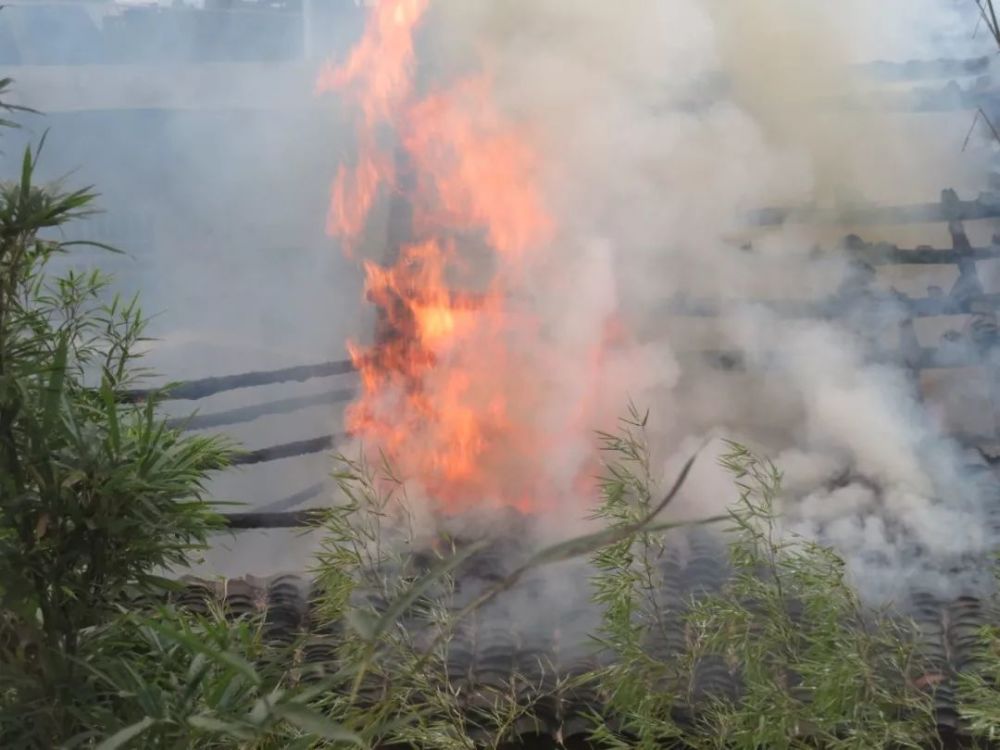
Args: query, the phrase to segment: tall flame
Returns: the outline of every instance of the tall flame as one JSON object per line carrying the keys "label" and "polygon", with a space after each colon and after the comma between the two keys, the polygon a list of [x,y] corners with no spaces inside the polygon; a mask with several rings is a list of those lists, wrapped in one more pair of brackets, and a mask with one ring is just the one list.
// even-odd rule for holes
{"label": "tall flame", "polygon": [[[317,91],[336,92],[358,106],[357,165],[341,169],[333,183],[327,227],[349,250],[355,247],[378,195],[389,189],[403,192],[413,211],[411,239],[389,267],[366,261],[366,296],[381,312],[381,333],[372,347],[349,342],[349,350],[362,379],[362,393],[346,414],[348,431],[389,454],[403,476],[417,483],[441,511],[458,512],[474,504],[537,510],[546,492],[540,470],[550,438],[531,425],[541,406],[545,365],[509,342],[538,336],[538,323],[511,303],[512,284],[525,272],[527,261],[553,240],[557,227],[538,185],[539,157],[528,129],[508,120],[495,104],[490,76],[477,74],[421,97],[414,86],[414,31],[427,12],[428,0],[382,0],[371,12],[364,36],[343,65],[322,70]],[[488,244],[494,262],[489,281],[475,292],[455,292],[449,282],[463,270],[461,248],[471,242]],[[393,131],[414,178],[404,187],[396,177],[393,159],[377,145],[385,131]]]}

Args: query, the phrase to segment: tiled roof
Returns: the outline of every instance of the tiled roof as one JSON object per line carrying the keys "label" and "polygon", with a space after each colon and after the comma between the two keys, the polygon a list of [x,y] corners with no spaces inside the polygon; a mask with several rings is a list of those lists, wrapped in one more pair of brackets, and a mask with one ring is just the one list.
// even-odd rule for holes
{"label": "tiled roof", "polygon": [[[517,733],[563,738],[588,734],[588,716],[601,709],[601,701],[594,689],[570,681],[605,664],[590,636],[599,624],[596,607],[590,602],[589,569],[582,565],[559,575],[561,594],[554,598],[551,580],[539,575],[525,580],[484,609],[457,625],[447,648],[447,679],[471,716],[514,688],[527,713],[516,725]],[[297,575],[282,575],[264,579],[252,577],[216,582],[188,578],[176,601],[181,606],[198,610],[210,599],[222,603],[227,614],[265,613],[264,639],[283,646],[297,642],[302,665],[336,660],[342,624],[323,621],[314,602],[315,589],[308,578]],[[914,679],[932,692],[938,725],[944,735],[961,734],[954,684],[955,676],[975,665],[974,651],[979,630],[996,619],[992,602],[971,593],[959,591],[952,596],[937,596],[916,592],[903,608],[916,624],[925,673]],[[667,627],[651,636],[647,646],[649,655],[667,662],[685,649],[683,614],[691,599],[720,590],[728,575],[727,554],[720,535],[699,529],[682,534],[676,551],[669,546],[658,562],[663,579],[658,597]],[[514,557],[509,545],[500,545],[467,561],[457,573],[451,606],[456,610],[506,575]],[[702,661],[694,677],[694,695],[736,696],[739,672],[720,659]],[[400,624],[419,639],[420,621],[403,619]],[[375,680],[367,686],[368,696],[375,697],[383,686]],[[989,569],[988,559],[966,562]]]}

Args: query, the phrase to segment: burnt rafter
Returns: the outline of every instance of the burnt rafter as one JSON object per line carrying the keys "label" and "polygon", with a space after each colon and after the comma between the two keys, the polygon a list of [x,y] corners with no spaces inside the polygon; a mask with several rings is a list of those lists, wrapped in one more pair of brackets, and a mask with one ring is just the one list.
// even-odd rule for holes
{"label": "burnt rafter", "polygon": [[980,75],[961,83],[953,78],[945,82],[914,86],[902,91],[883,91],[871,96],[847,96],[834,99],[830,103],[836,106],[850,108],[861,106],[893,112],[923,112],[978,111],[995,112],[1000,104],[1000,90],[988,75]]}
{"label": "burnt rafter", "polygon": [[[808,208],[774,208],[761,211],[751,217],[751,222],[762,226],[793,222],[822,222],[863,224],[927,222],[959,222],[973,219],[1000,218],[1000,195],[985,194],[972,201],[964,201],[948,189],[938,203],[880,207],[874,206],[852,208],[837,212],[824,212]],[[157,388],[131,390],[125,394],[125,401],[140,402],[155,394],[167,400],[199,400],[228,391],[289,382],[305,382],[309,380],[351,374],[357,369],[350,359],[265,371],[257,371],[178,382]],[[849,235],[832,253],[845,254],[857,264],[873,266],[903,264],[958,264],[961,268],[981,261],[1000,258],[1000,243],[975,248],[967,240],[947,250],[925,246],[907,249],[886,243],[868,243],[856,235]],[[893,293],[880,297],[874,292],[867,292],[866,297],[876,303],[890,302],[914,317],[974,313],[984,307],[1000,307],[1000,295],[951,291],[949,296],[931,287],[926,298],[913,298]],[[818,302],[778,301],[767,303],[775,312],[792,316],[825,317],[838,314],[843,294]],[[668,303],[669,312],[679,315],[706,316],[725,314],[726,309],[750,303],[732,302],[718,303],[680,298]],[[278,401],[269,406],[247,407],[247,411],[235,410],[228,414],[198,416],[204,426],[217,426],[216,420],[248,421],[256,409],[263,415],[269,407],[276,413],[297,408],[297,404]],[[476,294],[456,294],[451,303],[458,309],[472,309],[482,303]],[[337,401],[346,391],[333,392]],[[184,420],[178,420],[174,426],[182,426]]]}
{"label": "burnt rafter", "polygon": [[322,521],[325,511],[321,509],[307,509],[303,510],[282,512],[250,512],[221,514],[227,527],[231,530],[269,529],[288,528],[306,528],[315,526]]}
{"label": "burnt rafter", "polygon": [[[771,300],[764,302],[749,300],[718,301],[677,298],[665,304],[663,311],[672,315],[687,317],[715,317],[738,313],[741,308],[756,307],[763,308],[781,317],[800,318],[834,318],[843,315],[846,308],[856,300],[840,295],[833,295],[822,301]],[[883,307],[889,318],[893,312],[900,317],[927,317],[974,314],[984,309],[1000,309],[1000,294],[947,295],[933,286],[926,297],[915,298],[899,293],[870,293],[865,296],[866,303]]]}
{"label": "burnt rafter", "polygon": [[1000,258],[1000,243],[995,241],[988,246],[976,247],[970,245],[961,250],[937,248],[927,245],[923,245],[912,248],[902,248],[897,245],[884,242],[868,243],[857,235],[850,235],[845,238],[839,251],[845,252],[852,258],[875,266],[888,265],[949,265],[956,264],[963,260],[986,261]]}
{"label": "burnt rafter", "polygon": [[[993,364],[994,359],[988,359],[964,344],[956,344],[952,346],[930,347],[920,347],[914,350],[891,350],[873,359],[886,364],[904,364],[916,370],[951,369],[973,368]],[[715,369],[734,372],[767,369],[779,369],[784,356],[780,351],[758,353],[751,356],[738,350],[698,350],[677,352],[677,356],[683,362],[699,361]]]}
{"label": "burnt rafter", "polygon": [[302,382],[313,379],[347,374],[354,371],[354,364],[349,360],[340,360],[311,365],[285,368],[269,371],[246,372],[234,375],[211,377],[171,384],[155,389],[136,389],[126,393],[126,400],[132,402],[140,402],[155,393],[168,400],[198,400],[226,391],[289,382]]}
{"label": "burnt rafter", "polygon": [[234,409],[206,414],[196,414],[191,416],[172,418],[167,421],[167,425],[172,429],[193,430],[207,429],[231,426],[252,421],[264,416],[290,413],[313,407],[350,401],[356,395],[356,390],[352,388],[342,388],[311,395],[281,399]]}
{"label": "burnt rafter", "polygon": [[315,438],[285,443],[247,452],[239,453],[231,460],[232,465],[240,466],[256,464],[328,451],[340,440],[344,439],[344,435],[326,435]]}
{"label": "burnt rafter", "polygon": [[868,225],[902,225],[918,223],[942,223],[955,220],[964,221],[1000,218],[1000,194],[990,192],[982,194],[974,200],[948,199],[954,191],[945,191],[945,196],[941,202],[891,206],[868,205],[846,206],[828,210],[811,206],[766,208],[752,213],[748,216],[748,223],[753,226],[776,226],[786,224],[807,224],[843,226]]}
{"label": "burnt rafter", "polygon": [[[914,339],[900,350],[886,352],[875,359],[886,363],[902,365],[914,371],[941,369],[958,369],[988,366],[995,367],[1000,363],[1000,353],[991,348],[985,350],[962,340],[952,341],[946,338],[941,347],[921,347]],[[783,356],[779,351],[751,355],[738,350],[695,350],[676,352],[681,363],[695,364],[726,372],[735,372],[774,369],[781,369]],[[348,437],[347,435],[327,435],[311,439],[275,445],[239,454],[233,460],[233,465],[249,465],[326,452]]]}
{"label": "burnt rafter", "polygon": [[963,76],[979,76],[989,73],[994,58],[985,55],[971,58],[943,58],[935,60],[878,61],[857,65],[854,69],[873,78],[885,81],[914,81],[924,79]]}

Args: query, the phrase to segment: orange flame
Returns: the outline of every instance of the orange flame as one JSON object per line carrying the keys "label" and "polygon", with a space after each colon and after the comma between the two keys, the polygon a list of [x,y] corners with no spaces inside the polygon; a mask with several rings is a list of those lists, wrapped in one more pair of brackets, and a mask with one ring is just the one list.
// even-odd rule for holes
{"label": "orange flame", "polygon": [[409,109],[404,144],[423,183],[419,185],[421,196],[437,199],[441,214],[430,217],[433,223],[466,230],[485,230],[493,249],[502,254],[518,254],[531,247],[540,247],[552,237],[553,221],[546,211],[534,179],[538,160],[527,133],[504,121],[493,106],[490,81],[483,76],[462,81],[449,91],[431,96]]}
{"label": "orange flame", "polygon": [[366,149],[362,152],[363,156],[353,171],[341,165],[333,186],[330,209],[327,216],[326,230],[330,236],[339,237],[346,241],[345,247],[350,251],[353,247],[353,243],[363,232],[369,214],[374,204],[380,187],[383,182],[391,182],[393,175],[391,164],[382,155]]}
{"label": "orange flame", "polygon": [[412,86],[412,70],[414,58],[413,30],[426,11],[429,0],[385,0],[376,4],[368,21],[365,35],[342,66],[325,65],[317,82],[317,93],[349,91],[357,100],[367,125],[371,127],[380,121],[392,121],[399,107],[409,97]]}
{"label": "orange flame", "polygon": [[[372,10],[364,37],[341,67],[325,66],[316,85],[319,92],[338,92],[358,104],[358,165],[339,172],[333,186],[327,228],[350,251],[359,238],[380,191],[388,187],[399,190],[391,159],[377,149],[379,130],[393,128],[415,176],[405,195],[413,209],[413,241],[401,249],[390,267],[366,261],[366,296],[380,311],[379,331],[374,346],[347,345],[361,376],[362,393],[346,414],[348,430],[368,444],[387,452],[405,478],[417,482],[442,511],[453,512],[484,504],[530,511],[542,506],[549,491],[541,471],[552,436],[531,425],[544,403],[542,383],[550,386],[546,364],[527,352],[545,348],[511,346],[509,342],[538,339],[537,321],[513,308],[510,284],[525,270],[527,261],[554,239],[557,228],[539,186],[540,160],[529,129],[508,120],[494,103],[492,80],[486,74],[468,77],[422,98],[413,92],[414,30],[426,12],[429,0],[383,0]],[[462,246],[473,238],[486,242],[494,259],[491,280],[477,294],[455,292],[450,282],[462,265]],[[573,414],[574,431],[586,415]]]}
{"label": "orange flame", "polygon": [[356,102],[364,118],[359,133],[358,162],[354,169],[340,168],[332,189],[332,198],[327,220],[327,232],[343,241],[350,252],[362,232],[381,185],[393,182],[392,161],[376,148],[375,130],[380,122],[391,122],[411,95],[414,58],[413,29],[426,11],[429,0],[390,0],[376,4],[369,19],[365,35],[342,66],[324,65],[316,85],[317,93],[339,92]]}

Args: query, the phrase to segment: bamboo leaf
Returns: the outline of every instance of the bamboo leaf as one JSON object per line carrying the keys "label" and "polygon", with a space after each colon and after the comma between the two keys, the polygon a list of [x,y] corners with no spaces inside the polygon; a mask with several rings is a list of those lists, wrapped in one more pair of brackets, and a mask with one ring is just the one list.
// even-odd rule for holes
{"label": "bamboo leaf", "polygon": [[109,433],[109,437],[114,456],[118,456],[121,450],[121,440],[118,409],[116,401],[116,397],[112,389],[108,377],[103,377],[100,392],[105,408],[105,415]]}
{"label": "bamboo leaf", "polygon": [[352,608],[347,611],[344,616],[347,623],[362,639],[368,642],[374,642],[377,622],[372,614],[356,608]]}
{"label": "bamboo leaf", "polygon": [[376,639],[398,620],[401,615],[405,612],[424,594],[437,582],[468,559],[486,547],[487,542],[480,541],[469,546],[457,553],[442,561],[412,584],[404,594],[396,599],[375,624],[372,634],[372,640]]}
{"label": "bamboo leaf", "polygon": [[342,725],[317,712],[296,703],[284,703],[274,706],[273,710],[275,715],[287,721],[302,730],[328,740],[348,743],[359,747],[365,744],[362,738]]}
{"label": "bamboo leaf", "polygon": [[60,746],[61,750],[71,750],[95,739],[100,736],[100,733],[93,730],[87,730],[71,737]]}
{"label": "bamboo leaf", "polygon": [[254,684],[260,686],[262,679],[252,664],[234,653],[219,649],[192,636],[151,620],[147,620],[143,623],[159,634],[184,646],[195,653],[202,653],[218,664],[232,669],[242,674]]}
{"label": "bamboo leaf", "polygon": [[[671,488],[661,501],[640,520],[632,524],[618,528],[613,528],[582,536],[542,549],[528,560],[523,567],[529,569],[586,555],[634,535],[646,529],[651,523],[672,501],[683,486],[700,452],[699,448],[685,463]],[[660,530],[691,525],[695,522],[670,522],[660,525]]]}
{"label": "bamboo leaf", "polygon": [[60,339],[52,361],[50,375],[46,392],[42,424],[43,436],[48,436],[51,431],[63,397],[64,386],[68,353],[68,336],[64,334]]}
{"label": "bamboo leaf", "polygon": [[155,724],[157,721],[148,716],[137,722],[120,730],[97,745],[95,750],[115,750],[124,746],[129,742],[139,736]]}
{"label": "bamboo leaf", "polygon": [[125,251],[110,245],[96,241],[86,240],[79,240],[75,241],[67,241],[58,243],[60,248],[64,248],[78,246],[84,246],[98,248],[115,254],[126,255]]}
{"label": "bamboo leaf", "polygon": [[197,729],[209,733],[227,735],[241,740],[248,741],[254,738],[254,732],[246,727],[236,723],[224,721],[204,714],[190,716],[187,720],[188,724]]}
{"label": "bamboo leaf", "polygon": [[31,187],[31,180],[33,168],[32,152],[29,145],[25,150],[22,160],[21,180],[19,188],[20,197],[18,202],[22,208],[26,206],[30,195]]}
{"label": "bamboo leaf", "polygon": [[177,580],[150,574],[144,574],[142,578],[144,584],[167,591],[174,592],[184,591],[184,584]]}

